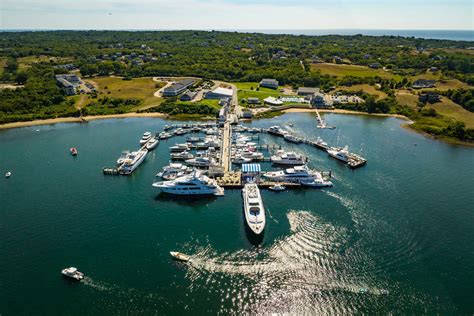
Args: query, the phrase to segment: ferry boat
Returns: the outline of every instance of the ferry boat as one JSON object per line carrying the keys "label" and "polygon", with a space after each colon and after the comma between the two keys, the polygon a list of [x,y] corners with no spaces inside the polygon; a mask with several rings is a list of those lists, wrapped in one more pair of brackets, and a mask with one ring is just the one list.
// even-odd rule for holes
{"label": "ferry boat", "polygon": [[282,150],[278,150],[276,154],[272,156],[271,157],[271,162],[275,164],[286,165],[304,165],[307,161],[308,160],[305,156],[297,154],[293,152],[286,152]]}
{"label": "ferry boat", "polygon": [[147,152],[148,154],[148,150],[144,149],[140,149],[140,150],[132,152],[131,151],[123,161],[122,165],[119,167],[120,171],[120,173],[124,175],[128,175],[132,173],[144,160],[146,157]]}
{"label": "ferry boat", "polygon": [[71,147],[73,148],[70,148],[70,152],[72,156],[77,156],[78,152],[76,148],[75,147]]}
{"label": "ferry boat", "polygon": [[214,161],[211,159],[207,157],[194,157],[196,158],[189,159],[185,161],[188,164],[192,166],[201,167],[208,167],[213,164]]}
{"label": "ferry boat", "polygon": [[172,163],[162,168],[164,169],[155,176],[160,177],[166,180],[173,180],[179,177],[183,176],[188,173],[191,172],[191,169],[185,165],[180,163]]}
{"label": "ferry boat", "polygon": [[183,176],[178,178],[173,181],[169,181],[157,182],[153,183],[153,187],[159,188],[161,192],[169,194],[178,195],[211,195],[220,196],[224,195],[224,189],[218,185],[216,181],[211,179],[204,175],[200,175],[198,172],[194,171],[192,174]]}
{"label": "ferry boat", "polygon": [[84,274],[83,273],[78,271],[77,268],[73,267],[68,267],[70,268],[66,268],[61,271],[62,275],[76,280],[79,281],[83,280],[84,276]]}
{"label": "ferry boat", "polygon": [[328,149],[327,150],[327,151],[330,156],[339,160],[347,163],[349,159],[349,153],[348,148],[346,145],[344,148],[340,148],[332,147]]}
{"label": "ferry boat", "polygon": [[156,148],[159,142],[159,140],[154,137],[152,137],[148,142],[146,145],[146,149],[150,151]]}
{"label": "ferry boat", "polygon": [[175,153],[170,153],[170,155],[171,159],[176,160],[184,160],[193,159],[194,157],[195,156],[187,151],[181,151],[183,152]]}
{"label": "ferry boat", "polygon": [[283,170],[277,171],[273,171],[264,173],[263,176],[274,181],[287,181],[291,182],[298,181],[298,182],[303,179],[312,180],[315,172],[310,170],[307,166],[303,165],[304,166],[297,166]]}
{"label": "ferry boat", "polygon": [[191,261],[191,257],[185,254],[178,252],[170,252],[170,255],[175,259],[179,261],[187,262]]}
{"label": "ferry boat", "polygon": [[151,138],[151,132],[145,132],[139,142],[142,145],[146,144]]}
{"label": "ferry boat", "polygon": [[244,207],[244,211],[246,222],[248,226],[254,234],[259,235],[264,231],[265,226],[266,222],[265,215],[265,211],[260,193],[257,184],[253,183],[247,183],[242,190],[242,194]]}
{"label": "ferry boat", "polygon": [[290,134],[286,134],[285,136],[284,134],[284,139],[287,141],[295,143],[301,143],[302,141],[301,139],[295,136]]}

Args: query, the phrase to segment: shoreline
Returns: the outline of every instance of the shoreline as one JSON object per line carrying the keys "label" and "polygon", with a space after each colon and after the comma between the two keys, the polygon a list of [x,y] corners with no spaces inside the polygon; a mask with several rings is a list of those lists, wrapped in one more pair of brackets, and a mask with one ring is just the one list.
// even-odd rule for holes
{"label": "shoreline", "polygon": [[[375,113],[370,113],[366,112],[356,111],[340,109],[332,109],[334,110],[326,109],[318,109],[318,112],[323,113],[333,113],[340,114],[359,115],[372,116],[381,117],[393,117],[398,118],[404,120],[408,122],[407,124],[412,124],[413,122],[412,120],[407,117],[403,115],[397,114]],[[287,113],[314,113],[317,111],[314,109],[295,108],[292,108],[288,109],[282,110],[282,112]]]}

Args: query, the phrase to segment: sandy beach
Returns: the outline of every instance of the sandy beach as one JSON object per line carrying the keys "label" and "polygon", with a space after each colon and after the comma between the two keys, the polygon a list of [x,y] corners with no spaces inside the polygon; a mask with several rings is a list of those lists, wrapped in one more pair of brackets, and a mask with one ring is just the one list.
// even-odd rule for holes
{"label": "sandy beach", "polygon": [[95,120],[108,119],[124,118],[137,117],[153,117],[162,118],[167,116],[162,113],[126,113],[124,114],[119,114],[96,116],[87,116],[79,118],[73,117],[68,117],[51,119],[16,122],[0,125],[0,130],[3,129],[17,128],[24,127],[40,125],[47,125],[61,123],[82,123]]}
{"label": "sandy beach", "polygon": [[[387,117],[394,117],[399,118],[405,120],[409,122],[409,124],[413,122],[407,117],[403,115],[397,114],[370,113],[357,111],[338,109],[331,110],[329,109],[319,109],[317,110],[321,113],[335,113],[339,114],[362,115],[372,116]],[[283,110],[284,113],[315,113],[316,111],[315,109],[293,108],[289,109]]]}

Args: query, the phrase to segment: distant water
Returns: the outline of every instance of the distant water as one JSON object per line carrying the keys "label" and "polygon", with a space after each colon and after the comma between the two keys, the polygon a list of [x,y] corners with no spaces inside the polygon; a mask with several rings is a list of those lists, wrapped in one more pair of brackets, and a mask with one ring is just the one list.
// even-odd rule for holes
{"label": "distant water", "polygon": [[[103,176],[101,167],[113,165],[123,149],[133,149],[144,131],[160,131],[167,121],[151,118],[135,118],[95,121],[85,124],[61,124],[0,131],[0,314],[5,315],[57,315],[124,314],[190,315],[242,313],[345,314],[441,314],[473,314],[474,272],[474,167],[473,149],[442,143],[402,129],[398,119],[328,114],[324,116],[336,130],[316,130],[314,116],[310,114],[288,114],[277,118],[253,122],[253,126],[265,127],[293,123],[292,132],[313,138],[320,136],[332,144],[346,145],[368,158],[368,164],[361,169],[351,170],[314,148],[289,143],[268,135],[262,135],[260,143],[277,144],[310,156],[310,166],[333,171],[334,188],[319,190],[296,190],[278,193],[262,191],[267,213],[267,226],[263,241],[258,246],[246,233],[239,190],[226,190],[226,197],[195,200],[177,199],[159,195],[151,185],[156,173],[168,160],[168,146],[184,141],[183,137],[163,141],[131,177]],[[88,275],[81,285],[62,278],[59,271],[66,266],[76,266]],[[172,261],[168,255],[171,250],[183,251],[195,257],[192,266]],[[79,156],[71,158],[69,150],[73,145],[79,149]],[[7,169],[14,172],[10,179],[2,178]]]}

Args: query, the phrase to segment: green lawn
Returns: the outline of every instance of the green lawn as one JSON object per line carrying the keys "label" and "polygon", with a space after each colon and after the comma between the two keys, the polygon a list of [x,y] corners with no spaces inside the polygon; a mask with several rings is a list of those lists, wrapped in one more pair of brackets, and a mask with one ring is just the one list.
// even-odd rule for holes
{"label": "green lawn", "polygon": [[252,82],[238,82],[233,84],[238,88],[238,96],[239,102],[243,99],[247,99],[253,97],[259,98],[261,102],[262,100],[270,96],[276,97],[285,95],[280,92],[280,86],[277,90],[261,87],[257,92],[258,83]]}
{"label": "green lawn", "polygon": [[337,88],[337,90],[341,90],[357,92],[361,90],[366,93],[377,96],[378,99],[382,99],[387,97],[387,94],[382,91],[377,90],[375,87],[368,84],[360,84],[358,85],[352,85],[351,87],[341,86]]}
{"label": "green lawn", "polygon": [[389,79],[401,79],[401,76],[385,71],[382,69],[372,69],[368,67],[364,66],[354,65],[338,64],[324,63],[318,64],[312,64],[310,69],[314,71],[319,70],[322,74],[326,74],[339,77],[349,76],[360,77],[373,77],[378,76],[382,78]]}
{"label": "green lawn", "polygon": [[42,55],[38,56],[29,56],[18,58],[17,60],[19,67],[20,71],[21,70],[31,67],[31,65],[35,63],[46,62],[50,62],[51,60],[54,62],[67,63],[72,61],[74,59],[71,57],[57,57]]}

